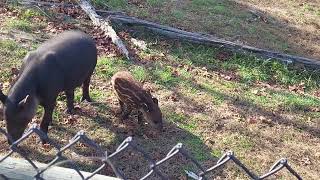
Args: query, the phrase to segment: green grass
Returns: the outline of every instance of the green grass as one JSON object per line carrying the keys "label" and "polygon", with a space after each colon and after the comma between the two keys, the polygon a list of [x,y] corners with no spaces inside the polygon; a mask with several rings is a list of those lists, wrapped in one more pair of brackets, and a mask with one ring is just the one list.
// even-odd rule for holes
{"label": "green grass", "polygon": [[191,5],[195,7],[193,8],[200,9],[204,7],[210,7],[217,4],[218,1],[214,0],[193,0]]}
{"label": "green grass", "polygon": [[5,26],[9,29],[16,29],[27,32],[31,32],[33,28],[32,24],[26,20],[14,19],[7,19],[5,23]]}
{"label": "green grass", "polygon": [[200,45],[194,45],[186,43],[181,46],[171,48],[171,52],[177,59],[176,61],[184,62],[188,62],[194,65],[199,66],[204,66],[210,70],[223,70],[232,71],[236,74],[240,76],[242,82],[249,83],[253,83],[259,81],[269,82],[284,85],[291,85],[295,84],[304,83],[307,89],[313,89],[317,88],[320,80],[319,71],[317,70],[298,69],[291,65],[287,65],[280,62],[276,60],[264,60],[256,57],[250,56],[246,56],[237,54],[232,56],[227,60],[222,62],[216,59],[215,56],[217,53],[216,49]]}
{"label": "green grass", "polygon": [[313,97],[306,95],[308,96],[299,95],[283,92],[273,92],[272,95],[275,101],[284,103],[283,104],[283,107],[290,110],[302,110],[302,111],[306,110],[310,107],[315,107],[319,106],[320,102],[320,99]]}
{"label": "green grass", "polygon": [[226,6],[222,5],[217,5],[213,7],[213,10],[215,13],[222,14],[228,13],[228,8]]}
{"label": "green grass", "polygon": [[0,80],[3,82],[8,80],[11,76],[11,68],[19,68],[21,61],[27,53],[27,49],[26,49],[16,42],[12,40],[0,40],[0,60],[1,64],[0,65],[1,69],[0,74]]}
{"label": "green grass", "polygon": [[131,71],[131,72],[135,78],[136,79],[141,82],[142,82],[148,79],[148,73],[145,67],[141,66],[133,66],[130,71]]}
{"label": "green grass", "polygon": [[180,21],[184,19],[185,17],[185,16],[184,12],[178,10],[174,10],[172,13],[173,17],[178,21]]}
{"label": "green grass", "polygon": [[97,63],[96,72],[99,77],[106,78],[111,78],[117,71],[125,69],[128,65],[128,63],[125,59],[113,58],[101,57],[98,61]]}
{"label": "green grass", "polygon": [[170,67],[170,66],[163,67],[159,66],[156,66],[152,72],[153,78],[155,81],[155,83],[163,85],[168,87],[171,86],[171,87],[176,85],[178,83],[178,79],[175,77],[174,76]]}
{"label": "green grass", "polygon": [[211,151],[211,155],[217,158],[220,158],[223,154],[221,150],[215,149]]}
{"label": "green grass", "polygon": [[238,134],[232,134],[232,135],[224,137],[222,140],[223,145],[224,143],[225,148],[230,149],[232,149],[236,152],[240,152],[238,153],[240,156],[244,154],[241,153],[245,153],[248,151],[252,150],[254,147],[255,142],[251,140],[251,138],[244,135]]}
{"label": "green grass", "polygon": [[149,6],[154,7],[158,7],[162,5],[164,1],[160,0],[148,0],[146,1]]}
{"label": "green grass", "polygon": [[111,7],[117,9],[124,9],[128,4],[127,0],[94,0],[92,1],[95,6],[102,8],[106,8]]}
{"label": "green grass", "polygon": [[[91,88],[90,91],[90,97],[91,97],[93,101],[97,101],[105,99],[103,98],[106,97],[106,92],[98,90],[94,88]],[[81,88],[77,88],[75,92],[75,100],[76,102],[80,102],[82,97],[82,90]]]}
{"label": "green grass", "polygon": [[226,97],[225,97],[223,92],[225,92],[221,89],[219,88],[222,86],[217,87],[216,85],[213,85],[209,83],[201,83],[202,87],[205,91],[206,92],[210,95],[214,104],[219,105],[223,103],[224,102]]}
{"label": "green grass", "polygon": [[33,31],[43,27],[47,25],[46,24],[45,20],[44,20],[40,22],[34,22],[34,19],[32,18],[39,17],[42,15],[41,12],[38,11],[33,9],[24,9],[19,7],[13,6],[12,9],[15,9],[19,14],[18,18],[11,18],[9,17],[5,18],[4,27],[5,25],[6,29],[13,30],[19,30],[30,33]]}
{"label": "green grass", "polygon": [[26,20],[32,20],[32,18],[43,15],[38,11],[33,9],[20,9],[21,13],[20,18]]}
{"label": "green grass", "polygon": [[191,149],[188,151],[192,153],[191,154],[196,160],[201,162],[210,159],[211,155],[212,154],[207,153],[206,154],[207,150],[203,144],[203,140],[200,138],[196,136],[191,136],[193,137],[187,137],[183,140],[180,142],[183,143],[187,149]]}
{"label": "green grass", "polygon": [[14,50],[19,47],[17,43],[15,41],[11,40],[1,40],[0,42],[1,52],[4,53],[2,52],[8,53]]}

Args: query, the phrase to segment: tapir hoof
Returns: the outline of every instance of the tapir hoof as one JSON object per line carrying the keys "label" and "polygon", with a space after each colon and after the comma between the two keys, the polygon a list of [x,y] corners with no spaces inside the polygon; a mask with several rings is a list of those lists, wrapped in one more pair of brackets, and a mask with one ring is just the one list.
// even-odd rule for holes
{"label": "tapir hoof", "polygon": [[82,109],[79,107],[75,107],[73,108],[69,108],[64,112],[71,115],[73,115],[80,111]]}

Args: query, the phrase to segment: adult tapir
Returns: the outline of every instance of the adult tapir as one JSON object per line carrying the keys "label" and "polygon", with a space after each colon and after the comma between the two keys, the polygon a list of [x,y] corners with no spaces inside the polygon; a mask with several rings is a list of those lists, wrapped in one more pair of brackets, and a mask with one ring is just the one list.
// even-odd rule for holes
{"label": "adult tapir", "polygon": [[56,102],[56,98],[60,92],[64,91],[67,98],[67,112],[71,113],[74,109],[74,91],[76,87],[82,86],[83,95],[82,100],[92,101],[89,95],[89,87],[90,79],[97,62],[97,50],[94,41],[85,33],[78,31],[66,31],[47,41],[34,51],[28,53],[23,62],[18,79],[10,89],[7,96],[0,91],[0,99],[4,106],[4,118],[6,121],[8,134],[12,137],[13,141],[19,139],[22,135],[28,124],[34,116],[37,108],[39,104],[44,107],[44,114],[40,126],[41,130],[46,133],[48,132],[48,127],[52,120],[52,115]]}

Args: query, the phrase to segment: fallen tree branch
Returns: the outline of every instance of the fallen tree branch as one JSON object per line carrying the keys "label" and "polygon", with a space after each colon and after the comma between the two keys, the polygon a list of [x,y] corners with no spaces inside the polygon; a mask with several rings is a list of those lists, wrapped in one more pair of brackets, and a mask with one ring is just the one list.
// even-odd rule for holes
{"label": "fallen tree branch", "polygon": [[297,56],[285,54],[279,52],[271,51],[253,47],[251,46],[243,45],[221,39],[218,38],[211,35],[205,34],[195,33],[177,29],[167,26],[157,24],[149,21],[143,20],[137,18],[124,15],[117,15],[109,14],[108,17],[113,23],[118,23],[125,24],[133,26],[140,26],[148,29],[159,34],[172,38],[181,40],[185,40],[193,42],[212,45],[221,47],[226,48],[232,51],[237,52],[249,52],[261,57],[269,59],[277,59],[282,61],[286,63],[299,63],[303,64],[307,66],[316,67],[320,67],[320,60],[313,59]]}
{"label": "fallen tree branch", "polygon": [[96,13],[95,10],[88,1],[84,0],[79,0],[78,4],[79,4],[82,9],[83,9],[93,22],[94,25],[99,26],[104,31],[107,36],[111,38],[113,43],[115,43],[120,51],[127,59],[131,60],[134,59],[130,56],[129,52],[124,44],[115,31],[109,23],[109,20],[105,19]]}

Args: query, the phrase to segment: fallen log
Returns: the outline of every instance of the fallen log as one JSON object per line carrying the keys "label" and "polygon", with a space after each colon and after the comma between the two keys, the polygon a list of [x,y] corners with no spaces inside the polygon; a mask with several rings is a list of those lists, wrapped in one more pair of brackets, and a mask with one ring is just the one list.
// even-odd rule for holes
{"label": "fallen log", "polygon": [[320,58],[319,60],[297,56],[285,54],[278,52],[267,50],[262,49],[250,46],[240,44],[218,38],[211,35],[191,32],[186,31],[174,28],[167,26],[157,24],[149,21],[143,20],[137,18],[124,15],[118,15],[110,14],[106,16],[111,20],[112,23],[117,23],[124,24],[132,26],[140,26],[148,29],[161,35],[180,40],[184,40],[199,43],[212,45],[225,48],[230,50],[234,52],[242,52],[240,53],[247,52],[252,53],[258,56],[269,59],[277,59],[282,61],[288,64],[293,63],[302,64],[308,66],[320,68]]}
{"label": "fallen log", "polygon": [[96,13],[94,8],[88,1],[84,0],[79,0],[78,2],[79,6],[83,9],[90,18],[92,21],[94,25],[98,26],[104,31],[107,36],[111,38],[113,43],[116,44],[116,45],[120,51],[127,59],[132,60],[133,60],[133,58],[129,53],[129,52],[123,42],[119,37],[115,31],[110,24],[108,19],[102,17]]}

